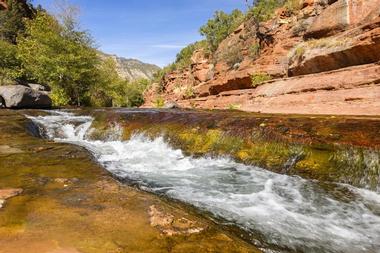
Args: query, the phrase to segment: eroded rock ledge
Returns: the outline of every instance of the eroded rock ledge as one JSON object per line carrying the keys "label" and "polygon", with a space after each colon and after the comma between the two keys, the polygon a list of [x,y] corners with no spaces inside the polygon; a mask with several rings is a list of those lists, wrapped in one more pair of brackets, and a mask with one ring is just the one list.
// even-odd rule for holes
{"label": "eroded rock ledge", "polygon": [[[144,107],[154,107],[157,99],[174,102],[183,107],[190,108],[219,109],[237,109],[254,112],[312,114],[380,115],[379,60],[380,62],[380,0],[350,0],[316,1],[304,0],[301,9],[291,15],[279,9],[275,18],[261,24],[263,30],[273,39],[271,43],[260,45],[259,54],[252,55],[252,47],[258,43],[249,21],[244,23],[223,41],[211,59],[201,50],[195,51],[192,58],[192,63],[190,67],[170,73],[163,78],[163,93],[157,93],[155,85],[145,94],[146,102]],[[252,76],[270,75],[271,81],[252,84]],[[230,55],[234,55],[239,61],[232,65]]]}

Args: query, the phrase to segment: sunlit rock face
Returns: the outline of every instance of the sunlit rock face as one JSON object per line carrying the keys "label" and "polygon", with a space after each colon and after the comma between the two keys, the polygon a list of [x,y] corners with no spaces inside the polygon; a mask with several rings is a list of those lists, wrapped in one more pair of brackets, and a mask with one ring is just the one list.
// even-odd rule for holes
{"label": "sunlit rock face", "polygon": [[117,64],[117,70],[120,76],[123,78],[134,81],[135,80],[142,79],[146,79],[150,80],[153,79],[153,75],[158,71],[161,69],[158,66],[151,64],[144,63],[138,60],[134,59],[128,59],[121,57],[117,57],[113,56],[113,57]]}
{"label": "sunlit rock face", "polygon": [[336,34],[341,31],[354,26],[368,22],[375,18],[379,17],[380,13],[379,7],[380,5],[380,0],[373,0],[369,1],[365,0],[339,0],[327,7],[323,12],[308,29],[305,36],[309,38],[316,38],[327,37]]}
{"label": "sunlit rock face", "polygon": [[[145,108],[159,106],[158,100],[173,101],[183,107],[209,109],[222,109],[235,108],[245,111],[271,113],[362,115],[380,115],[380,91],[378,86],[379,78],[372,79],[373,75],[378,75],[377,63],[380,59],[380,0],[367,1],[363,0],[317,0],[304,0],[299,9],[290,14],[282,10],[277,10],[274,18],[261,24],[260,31],[266,34],[270,40],[263,42],[258,41],[252,22],[247,20],[222,42],[212,56],[201,50],[194,51],[192,63],[189,67],[169,73],[165,76],[159,90],[155,84],[145,95]],[[258,83],[254,83],[255,77],[267,77]],[[357,73],[369,73],[368,78],[366,74]],[[325,88],[331,83],[331,87]]]}
{"label": "sunlit rock face", "polygon": [[157,66],[153,64],[150,64],[142,62],[136,59],[129,59],[121,57],[119,57],[115,55],[109,55],[104,53],[100,53],[101,57],[108,58],[110,58],[115,62],[116,66],[116,70],[120,77],[128,80],[133,81],[141,79],[145,79],[152,80],[155,73],[161,69]]}

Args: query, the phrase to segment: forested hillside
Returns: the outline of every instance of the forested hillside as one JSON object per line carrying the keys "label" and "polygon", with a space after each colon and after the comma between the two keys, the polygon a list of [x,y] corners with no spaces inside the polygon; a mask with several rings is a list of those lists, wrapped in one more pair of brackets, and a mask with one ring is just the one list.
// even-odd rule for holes
{"label": "forested hillside", "polygon": [[100,56],[91,35],[80,27],[77,21],[78,10],[71,6],[61,6],[59,13],[54,16],[49,13],[40,6],[36,7],[32,5],[30,1],[20,0],[7,0],[1,2],[2,9],[0,13],[0,85],[39,83],[51,88],[51,96],[54,105],[59,106],[67,105],[90,106],[140,106],[143,102],[142,93],[149,84],[148,80],[135,78],[128,79],[118,74],[117,62],[111,57]]}

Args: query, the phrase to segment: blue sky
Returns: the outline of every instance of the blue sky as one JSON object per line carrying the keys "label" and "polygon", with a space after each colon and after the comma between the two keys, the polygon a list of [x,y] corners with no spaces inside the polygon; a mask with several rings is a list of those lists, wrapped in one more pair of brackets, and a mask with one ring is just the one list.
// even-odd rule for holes
{"label": "blue sky", "polygon": [[[136,58],[145,62],[157,64],[162,67],[173,61],[180,49],[188,44],[201,39],[201,37],[198,32],[200,26],[204,24],[213,14],[217,10],[231,11],[236,8],[245,9],[244,0],[111,0],[107,1],[93,0],[70,0],[69,2],[80,8],[80,18],[81,28],[89,30],[95,39],[100,49],[104,52],[130,58]],[[40,4],[48,10],[52,10],[55,0],[34,0],[33,4]]]}

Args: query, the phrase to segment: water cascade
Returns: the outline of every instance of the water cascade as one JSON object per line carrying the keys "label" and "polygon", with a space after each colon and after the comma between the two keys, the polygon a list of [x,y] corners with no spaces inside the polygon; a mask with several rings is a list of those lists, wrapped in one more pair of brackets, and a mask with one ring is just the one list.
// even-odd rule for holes
{"label": "water cascade", "polygon": [[295,176],[277,174],[260,168],[239,163],[228,157],[193,157],[184,155],[182,151],[171,147],[162,137],[151,139],[141,134],[135,134],[127,142],[120,139],[122,128],[115,126],[107,140],[93,140],[88,138],[93,118],[88,116],[77,116],[69,112],[56,111],[47,116],[29,117],[40,128],[43,135],[55,141],[75,144],[86,148],[104,168],[116,176],[134,184],[145,190],[164,195],[194,206],[211,214],[222,221],[236,225],[245,230],[259,236],[266,243],[284,251],[319,252],[380,252],[380,193],[342,184],[333,184],[324,188],[320,182],[305,179]]}

